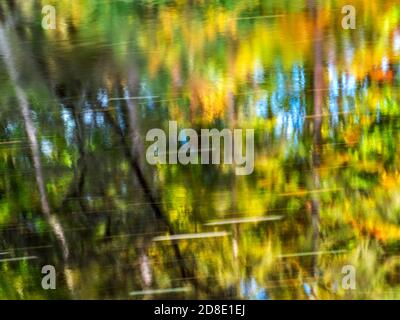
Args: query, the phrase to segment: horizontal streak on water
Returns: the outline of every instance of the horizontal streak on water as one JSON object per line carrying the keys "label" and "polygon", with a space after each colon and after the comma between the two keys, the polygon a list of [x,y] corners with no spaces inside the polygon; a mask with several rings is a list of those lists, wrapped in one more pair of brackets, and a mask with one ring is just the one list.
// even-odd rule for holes
{"label": "horizontal streak on water", "polygon": [[282,220],[283,216],[265,216],[263,217],[251,217],[247,218],[229,219],[217,220],[209,222],[205,224],[206,226],[227,225],[231,224],[252,223],[258,222],[269,221]]}
{"label": "horizontal streak on water", "polygon": [[168,230],[163,230],[165,231],[158,231],[142,233],[133,233],[119,234],[107,236],[105,236],[97,240],[113,239],[114,238],[135,237],[139,237],[152,235],[161,234],[167,231]]}
{"label": "horizontal streak on water", "polygon": [[178,288],[173,288],[159,289],[149,290],[137,291],[133,291],[129,293],[130,296],[143,295],[161,294],[170,293],[176,293],[187,292],[191,291],[191,288],[189,287],[182,287]]}
{"label": "horizontal streak on water", "polygon": [[15,144],[19,144],[23,142],[22,140],[11,140],[7,141],[0,141],[0,145],[4,145]]}
{"label": "horizontal streak on water", "polygon": [[159,96],[138,96],[134,97],[116,97],[107,99],[110,101],[123,100],[135,100],[146,99],[159,98]]}
{"label": "horizontal streak on water", "polygon": [[33,249],[37,250],[38,249],[44,249],[53,248],[53,246],[51,245],[44,245],[40,246],[33,246],[27,247],[11,248],[9,250],[17,251],[20,250],[28,250]]}
{"label": "horizontal streak on water", "polygon": [[5,262],[20,261],[36,259],[39,257],[36,256],[27,256],[23,257],[18,257],[12,258],[0,259],[0,262]]}
{"label": "horizontal streak on water", "polygon": [[183,240],[196,239],[209,238],[218,237],[222,237],[230,235],[230,233],[228,232],[223,231],[221,232],[212,232],[200,233],[182,234],[166,236],[160,236],[153,238],[153,241],[166,241]]}
{"label": "horizontal streak on water", "polygon": [[348,251],[346,250],[332,250],[330,251],[323,251],[307,252],[303,252],[286,254],[278,255],[278,258],[287,258],[294,257],[311,256],[327,254],[334,254],[345,253]]}

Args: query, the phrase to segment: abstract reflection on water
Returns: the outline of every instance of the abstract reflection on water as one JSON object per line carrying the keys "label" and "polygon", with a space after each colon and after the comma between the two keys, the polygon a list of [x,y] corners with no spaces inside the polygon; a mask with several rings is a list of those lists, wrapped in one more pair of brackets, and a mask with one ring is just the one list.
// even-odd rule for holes
{"label": "abstract reflection on water", "polygon": [[[400,298],[400,153],[398,148],[400,111],[398,89],[400,82],[400,5],[396,0],[352,1],[357,10],[357,30],[341,29],[341,8],[347,1],[254,1],[250,2],[156,1],[53,1],[58,14],[56,31],[41,29],[41,7],[46,1],[20,1],[0,3],[0,111],[0,298],[32,299],[133,298],[349,299]],[[154,127],[168,130],[168,121],[177,121],[180,130],[186,128],[253,128],[255,132],[255,171],[249,176],[235,176],[234,167],[226,165],[149,165],[146,161],[146,132]],[[57,291],[41,289],[41,266],[54,265],[57,271]],[[349,264],[357,269],[357,290],[345,290],[342,286],[342,268]]]}

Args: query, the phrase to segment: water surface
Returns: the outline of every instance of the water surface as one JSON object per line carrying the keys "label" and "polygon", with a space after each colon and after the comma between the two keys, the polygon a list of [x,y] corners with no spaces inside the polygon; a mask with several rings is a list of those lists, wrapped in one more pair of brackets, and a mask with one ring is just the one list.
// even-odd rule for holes
{"label": "water surface", "polygon": [[[357,10],[357,29],[343,30],[341,9],[347,1],[113,1],[41,1],[23,0],[1,3],[0,39],[0,299],[181,299],[213,298],[258,299],[374,299],[400,298],[400,152],[398,148],[400,117],[400,4],[394,0],[352,1]],[[231,165],[149,165],[146,161],[146,133],[153,128],[168,129],[168,121],[177,121],[179,128],[255,129],[255,171],[249,176],[237,176]],[[50,2],[57,10],[57,30],[43,30],[41,8]],[[42,265],[54,265],[57,271],[57,290],[42,290]],[[342,268],[348,264],[356,267],[356,290],[344,290]]]}

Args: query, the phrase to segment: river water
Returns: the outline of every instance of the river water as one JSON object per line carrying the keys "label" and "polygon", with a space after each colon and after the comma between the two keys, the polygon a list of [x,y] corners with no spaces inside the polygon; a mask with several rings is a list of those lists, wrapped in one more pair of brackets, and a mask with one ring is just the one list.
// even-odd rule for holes
{"label": "river water", "polygon": [[[400,152],[398,148],[400,118],[400,4],[395,0],[352,1],[356,15],[356,29],[342,29],[344,1],[149,1],[95,1],[41,1],[21,0],[1,2],[0,40],[0,299],[198,299],[202,298],[253,299],[377,299],[400,298]],[[169,121],[176,121],[179,129],[255,129],[254,173],[238,176],[230,164],[148,164],[145,154],[151,143],[146,140],[146,132],[157,127],[168,132]],[[50,3],[56,10],[56,29],[42,29],[42,7]],[[55,266],[57,290],[42,289],[43,265]]]}

